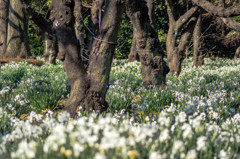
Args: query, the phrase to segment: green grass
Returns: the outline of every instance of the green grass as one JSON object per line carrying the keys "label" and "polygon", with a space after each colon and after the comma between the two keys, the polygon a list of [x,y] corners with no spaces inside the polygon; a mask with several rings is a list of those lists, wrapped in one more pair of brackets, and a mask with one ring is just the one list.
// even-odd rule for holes
{"label": "green grass", "polygon": [[143,87],[140,72],[140,65],[137,61],[129,63],[125,60],[114,60],[106,99],[109,104],[108,112],[101,114],[81,114],[75,119],[69,119],[69,114],[65,113],[56,114],[52,112],[56,109],[58,101],[67,96],[70,90],[66,74],[62,68],[62,64],[58,61],[56,66],[45,64],[41,67],[32,66],[25,63],[8,63],[1,68],[0,87],[0,158],[84,158],[148,158],[152,159],[163,158],[240,158],[240,133],[239,129],[240,119],[239,109],[240,105],[240,62],[227,59],[218,59],[214,61],[206,58],[205,65],[197,69],[190,66],[183,65],[183,71],[179,77],[167,75],[167,87],[148,90]]}

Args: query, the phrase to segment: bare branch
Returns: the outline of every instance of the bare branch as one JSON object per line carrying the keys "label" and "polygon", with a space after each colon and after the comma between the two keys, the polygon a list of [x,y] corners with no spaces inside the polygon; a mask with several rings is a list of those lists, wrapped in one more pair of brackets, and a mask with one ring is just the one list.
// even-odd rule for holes
{"label": "bare branch", "polygon": [[174,24],[175,22],[174,13],[174,9],[172,0],[166,0],[166,2],[165,2],[167,7],[167,11],[169,18],[169,20],[170,24]]}
{"label": "bare branch", "polygon": [[239,31],[240,31],[240,22],[236,22],[234,21],[230,18],[221,18],[225,25],[232,29]]}
{"label": "bare branch", "polygon": [[233,7],[227,8],[222,7],[224,6],[217,6],[206,0],[192,0],[193,4],[194,3],[205,10],[209,13],[215,15],[215,16],[224,17],[231,17],[240,15],[240,5],[239,3]]}
{"label": "bare branch", "polygon": [[178,47],[178,49],[181,53],[182,52],[186,49],[186,47],[188,44],[192,36],[193,31],[196,23],[196,19],[197,21],[196,17],[192,17],[187,27],[184,31],[184,32],[181,37],[180,40]]}
{"label": "bare branch", "polygon": [[182,26],[188,22],[189,22],[189,20],[193,17],[194,13],[196,13],[198,11],[199,7],[198,6],[194,6],[196,7],[193,7],[189,10],[177,20],[176,25],[176,29],[175,27],[176,33],[181,27],[182,29]]}

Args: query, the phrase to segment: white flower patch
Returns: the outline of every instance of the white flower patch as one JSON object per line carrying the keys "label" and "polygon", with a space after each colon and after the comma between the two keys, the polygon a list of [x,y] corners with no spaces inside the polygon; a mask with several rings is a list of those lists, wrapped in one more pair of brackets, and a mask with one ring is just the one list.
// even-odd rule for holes
{"label": "white flower patch", "polygon": [[207,138],[206,136],[200,136],[197,140],[197,150],[200,151],[206,150],[206,146]]}
{"label": "white flower patch", "polygon": [[178,152],[182,152],[185,148],[185,147],[183,142],[179,140],[175,140],[177,141],[174,141],[173,145],[172,152],[173,155],[177,153]]}
{"label": "white flower patch", "polygon": [[[44,157],[57,154],[61,157],[73,157],[78,158],[82,156],[97,158],[112,158],[131,157],[140,158],[144,156],[151,159],[166,158],[176,158],[195,159],[202,155],[207,158],[240,158],[235,145],[240,145],[240,118],[238,105],[239,79],[240,61],[223,60],[211,61],[206,58],[206,65],[198,68],[197,70],[189,66],[183,68],[182,74],[177,78],[171,75],[167,75],[167,88],[155,88],[153,90],[146,90],[141,84],[141,67],[139,62],[133,62],[129,63],[125,60],[114,60],[113,66],[110,79],[111,84],[109,88],[110,93],[106,96],[108,101],[115,99],[123,101],[127,104],[124,110],[119,110],[103,115],[95,113],[85,115],[81,114],[75,119],[70,119],[69,113],[63,112],[57,115],[50,110],[41,114],[33,112],[28,112],[28,119],[22,120],[14,116],[17,114],[15,105],[28,104],[28,99],[25,98],[25,92],[27,95],[27,90],[21,90],[13,89],[12,100],[2,103],[9,103],[0,107],[0,119],[3,123],[0,128],[2,132],[0,135],[0,154],[10,153],[12,158],[33,158],[37,156]],[[34,81],[37,81],[36,76],[40,78],[36,70],[26,65],[12,64],[6,64],[1,69],[9,70],[16,69],[15,67],[24,67],[27,76],[16,85],[29,88],[34,86]],[[65,74],[57,75],[50,69],[53,67],[62,68],[59,61],[57,66],[44,65],[40,68],[51,75],[50,79],[62,83],[60,87],[65,90],[67,89],[67,79]],[[150,110],[151,116],[144,115],[140,120],[138,112],[132,111],[130,112],[128,108],[131,104],[142,109],[136,109],[142,113],[141,111]],[[144,95],[139,103],[131,99],[131,95]],[[5,122],[9,119],[9,128],[5,130]],[[12,81],[4,80],[4,88]],[[151,108],[158,108],[157,112],[151,112]],[[109,106],[118,108],[116,102]],[[155,107],[154,103],[161,103]],[[166,99],[161,97],[166,95]],[[32,103],[28,105],[34,107]],[[31,153],[26,154],[27,150]],[[42,85],[36,85],[40,88]],[[225,148],[227,142],[227,148]]]}
{"label": "white flower patch", "polygon": [[181,128],[183,131],[183,135],[182,133],[183,138],[188,138],[192,137],[193,133],[192,128],[189,124],[185,123],[184,124]]}
{"label": "white flower patch", "polygon": [[65,111],[61,112],[58,116],[58,120],[60,123],[67,122],[70,118],[70,114],[68,112]]}
{"label": "white flower patch", "polygon": [[164,129],[160,134],[159,138],[160,142],[165,142],[169,137],[169,135],[170,131],[168,129]]}
{"label": "white flower patch", "polygon": [[226,151],[225,150],[221,150],[218,155],[219,159],[228,159],[229,158]]}
{"label": "white flower patch", "polygon": [[9,92],[10,91],[10,87],[6,86],[8,87],[4,87],[0,92],[0,95],[3,95]]}
{"label": "white flower patch", "polygon": [[167,159],[167,155],[165,154],[162,155],[157,153],[158,152],[151,152],[150,157],[149,155],[149,159]]}
{"label": "white flower patch", "polygon": [[175,120],[176,118],[176,122],[183,123],[187,120],[187,116],[185,112],[180,112],[178,116],[176,116]]}
{"label": "white flower patch", "polygon": [[26,140],[24,140],[20,142],[18,148],[16,152],[14,152],[11,154],[12,158],[35,158],[36,154],[35,156],[36,146],[36,142],[32,141],[28,143]]}
{"label": "white flower patch", "polygon": [[103,154],[97,153],[94,157],[94,159],[106,159],[106,158]]}
{"label": "white flower patch", "polygon": [[197,159],[197,154],[196,150],[192,149],[187,152],[186,159]]}

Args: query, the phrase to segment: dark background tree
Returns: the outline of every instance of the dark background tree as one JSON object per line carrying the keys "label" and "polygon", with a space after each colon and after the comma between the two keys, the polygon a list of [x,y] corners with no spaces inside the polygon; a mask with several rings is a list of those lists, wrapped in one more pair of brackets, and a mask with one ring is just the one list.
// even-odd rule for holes
{"label": "dark background tree", "polygon": [[[205,37],[205,41],[210,41],[212,42],[207,42],[205,43],[205,47],[211,48],[215,48],[212,53],[216,56],[227,57],[233,57],[235,53],[235,51],[239,46],[240,35],[236,31],[232,31],[232,29],[235,30],[239,30],[239,22],[238,24],[239,19],[238,16],[240,15],[239,13],[240,3],[239,1],[231,0],[218,0],[213,3],[210,2],[205,0],[193,0],[193,2],[202,8],[206,11],[208,15],[213,17],[211,20],[213,25],[208,33],[208,35],[213,35],[206,38]],[[210,44],[215,44],[215,46],[211,45],[212,46],[207,46]],[[235,18],[230,18],[230,17],[234,17]],[[237,20],[238,21],[233,21],[235,20],[233,19]],[[207,49],[208,51],[211,49]]]}
{"label": "dark background tree", "polygon": [[[169,18],[169,27],[167,39],[166,44],[167,53],[168,63],[170,70],[171,73],[179,75],[181,71],[181,67],[185,50],[192,36],[193,30],[195,26],[196,21],[196,17],[198,13],[199,9],[197,6],[192,6],[188,11],[186,7],[186,11],[183,15],[179,16],[176,15],[178,15],[175,10],[176,5],[175,7],[174,1],[170,0],[166,0],[167,11]],[[178,38],[179,38],[179,42],[177,43]]]}
{"label": "dark background tree", "polygon": [[150,86],[160,86],[165,84],[165,81],[166,75],[169,71],[169,69],[163,58],[164,54],[160,47],[160,45],[157,33],[155,30],[154,18],[152,14],[151,16],[151,11],[149,12],[150,5],[152,4],[152,1],[150,2],[151,4],[140,2],[137,0],[130,1],[126,0],[126,11],[133,24],[133,27],[135,31],[136,45],[137,53],[139,54],[141,65],[141,71],[143,83],[143,85],[147,88]]}

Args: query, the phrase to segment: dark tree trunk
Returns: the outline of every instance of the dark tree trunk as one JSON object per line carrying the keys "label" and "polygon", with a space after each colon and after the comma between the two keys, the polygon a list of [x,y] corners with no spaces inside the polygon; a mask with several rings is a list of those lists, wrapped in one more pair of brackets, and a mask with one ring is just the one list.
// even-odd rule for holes
{"label": "dark tree trunk", "polygon": [[36,24],[39,29],[39,33],[38,34],[42,36],[42,38],[44,45],[44,53],[45,61],[48,63],[52,64],[56,64],[57,51],[56,44],[56,38],[49,23],[47,21],[43,16],[42,14],[36,12],[31,8],[27,6],[26,5],[26,9],[30,20],[31,20]]}
{"label": "dark tree trunk", "polygon": [[[221,18],[225,25],[234,30],[239,31],[240,31],[240,23],[232,20],[231,18]],[[240,48],[239,46],[236,50],[234,57],[235,60],[239,58],[240,58]],[[222,0],[220,2],[220,7],[223,7],[225,10],[225,2],[226,1]]]}
{"label": "dark tree trunk", "polygon": [[58,41],[59,51],[58,58],[63,61],[64,69],[68,76],[68,80],[71,87],[71,92],[70,97],[65,105],[67,110],[73,117],[76,113],[77,108],[80,102],[86,97],[88,89],[89,89],[90,85],[86,70],[85,71],[84,65],[82,61],[79,57],[79,44],[75,33],[74,26],[73,7],[74,9],[73,2],[69,1],[65,1],[53,0],[50,7],[51,11],[51,14],[50,18],[53,22],[56,32],[56,36]]}
{"label": "dark tree trunk", "polygon": [[1,20],[1,39],[3,44],[1,47],[0,57],[3,58],[14,58],[18,57],[23,58],[27,58],[32,56],[30,52],[29,46],[28,43],[28,20],[26,12],[23,1],[21,0],[1,0],[1,13],[0,13],[2,17]]}
{"label": "dark tree trunk", "polygon": [[194,29],[193,36],[193,43],[194,47],[193,50],[194,48],[193,57],[193,66],[194,66],[198,67],[203,65],[204,63],[204,57],[201,51],[200,52],[201,42],[201,29],[202,21],[202,17],[201,13],[200,13],[196,23],[196,25]]}
{"label": "dark tree trunk", "polygon": [[106,0],[104,12],[102,17],[101,24],[98,35],[94,40],[92,50],[89,57],[89,66],[88,70],[90,82],[90,88],[88,96],[83,104],[86,107],[83,109],[89,110],[93,109],[97,110],[104,111],[108,108],[108,104],[105,100],[106,92],[108,88],[110,71],[113,58],[113,54],[115,50],[115,46],[117,41],[117,37],[119,26],[120,26],[123,7],[123,3],[122,0]]}
{"label": "dark tree trunk", "polygon": [[133,24],[133,27],[135,31],[136,39],[136,45],[137,51],[139,54],[141,65],[141,69],[143,85],[147,88],[151,87],[152,86],[161,86],[165,84],[165,81],[166,75],[169,71],[169,69],[164,60],[163,61],[163,56],[164,56],[159,44],[158,36],[151,24],[150,19],[148,13],[148,8],[146,2],[142,1],[134,0],[126,0],[126,10],[129,17]]}
{"label": "dark tree trunk", "polygon": [[[71,86],[71,92],[70,97],[65,105],[65,109],[70,113],[72,117],[75,116],[78,106],[82,106],[82,111],[87,110],[87,111],[98,110],[101,112],[106,110],[108,108],[108,104],[105,100],[106,93],[108,86],[110,70],[117,37],[118,28],[120,24],[121,20],[121,16],[123,5],[122,0],[106,0],[105,8],[103,16],[101,22],[101,26],[98,35],[95,39],[93,43],[92,50],[90,54],[88,72],[86,69],[83,62],[79,56],[79,43],[76,36],[74,29],[74,25],[75,23],[73,15],[73,8],[75,11],[80,10],[79,5],[75,5],[75,9],[73,1],[63,1],[53,0],[51,7],[51,19],[53,20],[56,31],[57,38],[59,43],[59,50],[60,58],[63,62],[64,66],[64,69],[67,73],[69,82]],[[75,4],[79,3],[81,0],[75,0]],[[77,14],[75,13],[76,18],[77,20]]]}
{"label": "dark tree trunk", "polygon": [[[184,52],[189,42],[192,35],[194,25],[196,18],[192,18],[197,11],[199,7],[193,7],[184,14],[177,19],[179,20],[175,20],[175,12],[172,0],[166,0],[167,10],[169,18],[169,27],[166,44],[167,50],[167,58],[169,67],[172,74],[176,74],[179,75],[181,71],[181,67],[183,59]],[[179,33],[183,28],[187,24],[187,28],[183,32],[180,38],[179,44],[177,46],[177,37]]]}
{"label": "dark tree trunk", "polygon": [[[234,30],[239,31],[240,31],[240,23],[236,21],[234,21],[230,18],[224,18],[222,17],[221,19],[225,25]],[[224,8],[226,7],[225,0],[220,0],[219,3],[219,8],[220,6],[222,10],[227,10],[230,12],[232,11],[229,9]],[[234,57],[235,61],[237,58],[240,58],[240,48],[239,46],[236,50]],[[231,1],[234,3],[235,3],[235,1]],[[229,4],[232,5],[234,4]]]}
{"label": "dark tree trunk", "polygon": [[[137,60],[137,61],[141,60],[139,58],[139,54],[137,52],[136,43],[136,39],[135,32],[133,29],[133,36],[131,48],[130,53],[128,56],[128,60],[131,62]],[[155,16],[154,9],[155,5],[154,4],[154,0],[147,0],[148,14],[150,19],[150,23],[152,28],[155,29],[156,24],[155,23]]]}

